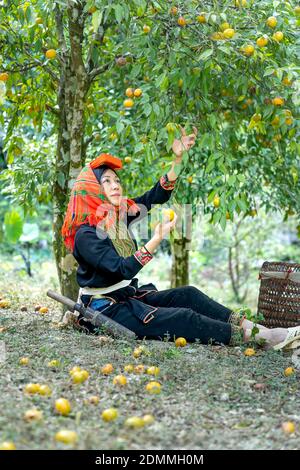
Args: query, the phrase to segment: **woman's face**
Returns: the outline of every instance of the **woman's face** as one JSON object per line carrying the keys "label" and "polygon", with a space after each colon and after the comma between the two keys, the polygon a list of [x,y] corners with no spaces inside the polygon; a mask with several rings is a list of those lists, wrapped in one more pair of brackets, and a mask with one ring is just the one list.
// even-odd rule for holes
{"label": "woman's face", "polygon": [[113,170],[109,169],[105,170],[101,177],[100,181],[103,188],[104,192],[108,199],[112,204],[117,206],[121,202],[122,196],[122,191],[121,182],[118,176]]}

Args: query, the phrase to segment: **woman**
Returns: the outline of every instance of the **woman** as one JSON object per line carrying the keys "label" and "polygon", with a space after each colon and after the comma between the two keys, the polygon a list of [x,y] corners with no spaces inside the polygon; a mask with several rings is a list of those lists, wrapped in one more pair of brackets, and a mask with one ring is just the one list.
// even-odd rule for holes
{"label": "woman", "polygon": [[[65,244],[72,252],[79,265],[77,273],[77,280],[80,287],[79,297],[84,306],[88,305],[135,332],[139,338],[158,339],[184,337],[190,342],[197,340],[204,344],[212,343],[234,345],[249,341],[253,326],[252,322],[211,299],[195,287],[187,286],[159,291],[153,283],[139,286],[136,276],[143,267],[152,260],[156,249],[164,238],[174,229],[176,222],[176,215],[173,221],[164,221],[156,226],[153,237],[142,247],[138,248],[137,243],[132,234],[130,225],[145,216],[153,204],[163,204],[169,200],[176,182],[175,164],[181,164],[184,149],[188,150],[194,145],[198,129],[193,127],[194,132],[188,136],[181,127],[181,139],[175,139],[172,147],[175,157],[170,171],[161,177],[154,187],[138,198],[128,199],[122,196],[122,186],[118,174],[122,166],[121,160],[109,154],[102,154],[83,168],[73,187],[62,231]],[[255,338],[265,340],[269,346],[285,344],[291,342],[289,336],[298,336],[299,330],[290,332],[283,328],[268,329],[258,324],[259,332]],[[91,333],[98,333],[97,329],[89,322],[79,315],[77,325]]]}

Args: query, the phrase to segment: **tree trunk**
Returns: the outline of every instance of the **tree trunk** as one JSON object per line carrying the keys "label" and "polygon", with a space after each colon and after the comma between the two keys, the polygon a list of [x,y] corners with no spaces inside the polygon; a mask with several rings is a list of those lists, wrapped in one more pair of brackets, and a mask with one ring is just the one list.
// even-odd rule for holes
{"label": "tree trunk", "polygon": [[183,286],[189,284],[189,250],[187,250],[187,246],[189,242],[188,238],[183,237],[179,239],[174,239],[171,245],[172,249],[172,260],[171,283],[171,288]]}

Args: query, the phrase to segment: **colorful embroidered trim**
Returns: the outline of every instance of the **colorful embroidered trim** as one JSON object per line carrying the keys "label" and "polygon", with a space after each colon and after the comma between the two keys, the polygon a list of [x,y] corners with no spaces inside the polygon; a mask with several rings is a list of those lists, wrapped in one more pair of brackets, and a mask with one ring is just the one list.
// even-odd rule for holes
{"label": "colorful embroidered trim", "polygon": [[175,186],[177,180],[169,181],[167,174],[162,176],[161,176],[160,180],[160,184],[163,189],[168,190],[173,190]]}
{"label": "colorful embroidered trim", "polygon": [[231,336],[229,344],[229,346],[240,346],[244,341],[244,332],[242,328],[232,323],[231,324],[231,330],[232,328]]}
{"label": "colorful embroidered trim", "polygon": [[134,257],[144,266],[153,258],[153,255],[149,253],[146,249],[147,248],[143,248],[147,251],[145,252],[143,252],[142,249],[138,250],[134,253]]}

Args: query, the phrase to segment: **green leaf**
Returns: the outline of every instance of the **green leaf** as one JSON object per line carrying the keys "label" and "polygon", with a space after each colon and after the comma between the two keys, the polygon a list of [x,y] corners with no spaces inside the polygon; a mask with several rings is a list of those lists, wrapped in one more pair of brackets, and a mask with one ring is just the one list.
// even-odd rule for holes
{"label": "green leaf", "polygon": [[118,23],[121,23],[123,19],[126,15],[126,13],[122,5],[118,4],[116,5],[113,6],[113,7],[115,11],[115,16]]}
{"label": "green leaf", "polygon": [[101,10],[96,10],[96,11],[92,16],[92,26],[95,33],[98,29],[101,23],[103,15],[103,11]]}
{"label": "green leaf", "polygon": [[203,61],[209,57],[213,54],[213,49],[209,49],[205,51],[199,56],[199,60],[203,60]]}
{"label": "green leaf", "polygon": [[23,230],[23,222],[22,218],[19,213],[15,210],[10,211],[12,212],[7,212],[5,215],[4,220],[4,224],[6,235],[7,238],[10,243],[17,243],[22,234]]}

